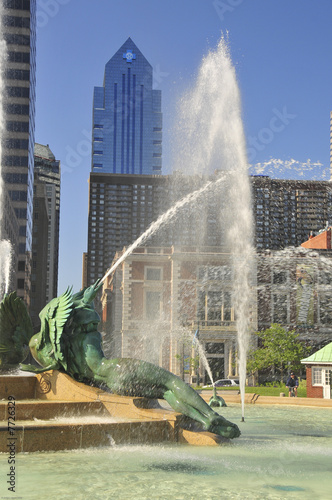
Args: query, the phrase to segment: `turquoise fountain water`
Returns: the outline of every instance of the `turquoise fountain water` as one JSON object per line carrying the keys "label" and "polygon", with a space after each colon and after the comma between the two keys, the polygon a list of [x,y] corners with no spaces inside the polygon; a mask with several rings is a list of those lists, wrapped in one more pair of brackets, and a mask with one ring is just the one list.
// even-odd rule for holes
{"label": "turquoise fountain water", "polygon": [[[326,500],[331,497],[332,429],[331,408],[305,408],[301,407],[249,405],[246,410],[246,423],[238,422],[242,432],[241,437],[227,445],[209,448],[179,445],[141,446],[113,446],[110,435],[110,447],[73,452],[21,454],[17,455],[17,497],[32,500],[46,496],[51,500],[65,500],[74,498],[78,500],[106,500],[110,499],[125,500],[132,498],[139,500],[184,500],[257,499],[262,500],[293,499],[310,500],[314,499]],[[240,406],[235,404],[222,409],[223,416],[234,421],[239,418]],[[7,463],[0,454],[0,478],[7,470]],[[8,497],[5,484],[0,482],[0,496]]]}

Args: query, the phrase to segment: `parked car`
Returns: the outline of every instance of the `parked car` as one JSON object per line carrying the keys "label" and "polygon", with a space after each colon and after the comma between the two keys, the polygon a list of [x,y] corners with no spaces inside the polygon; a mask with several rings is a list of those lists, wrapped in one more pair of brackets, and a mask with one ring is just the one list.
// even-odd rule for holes
{"label": "parked car", "polygon": [[[219,380],[218,380],[213,384],[217,387],[239,387],[239,379],[221,379]],[[207,386],[203,386],[203,388],[211,388],[214,386],[210,385],[205,385]]]}

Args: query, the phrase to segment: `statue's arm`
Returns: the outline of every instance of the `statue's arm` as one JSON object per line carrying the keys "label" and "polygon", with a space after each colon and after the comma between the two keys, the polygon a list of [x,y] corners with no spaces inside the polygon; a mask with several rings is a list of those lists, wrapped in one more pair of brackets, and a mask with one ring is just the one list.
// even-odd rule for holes
{"label": "statue's arm", "polygon": [[86,335],[83,341],[83,345],[85,364],[92,374],[93,379],[97,382],[102,382],[108,385],[108,381],[112,379],[114,375],[114,363],[106,358],[104,356],[103,352],[101,348],[101,337],[99,332],[94,332]]}

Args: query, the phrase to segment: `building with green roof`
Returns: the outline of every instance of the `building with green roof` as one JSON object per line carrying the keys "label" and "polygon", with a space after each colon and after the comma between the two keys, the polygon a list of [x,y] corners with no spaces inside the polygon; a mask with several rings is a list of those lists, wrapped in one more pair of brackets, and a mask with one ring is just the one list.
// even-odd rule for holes
{"label": "building with green roof", "polygon": [[307,383],[307,397],[314,397],[330,399],[332,398],[331,390],[332,370],[332,342],[331,342],[307,358],[301,360],[301,363],[306,365]]}

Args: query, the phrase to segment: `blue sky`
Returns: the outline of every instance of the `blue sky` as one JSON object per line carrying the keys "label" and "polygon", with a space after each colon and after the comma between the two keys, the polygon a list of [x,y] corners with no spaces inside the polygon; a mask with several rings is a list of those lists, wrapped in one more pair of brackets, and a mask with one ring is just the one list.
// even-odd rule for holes
{"label": "blue sky", "polygon": [[173,122],[179,97],[194,81],[202,59],[207,52],[216,48],[222,32],[228,34],[231,53],[241,91],[243,119],[250,162],[257,172],[290,178],[329,179],[329,120],[332,96],[331,31],[332,0],[191,0],[41,0],[37,0],[37,69],[36,142],[49,145],[62,167],[59,293],[63,292],[67,285],[81,286],[82,256],[87,244],[88,182],[90,167],[92,104],[93,87],[102,85],[105,64],[125,41],[130,36],[154,68],[156,88],[162,89],[163,131],[163,174],[172,172],[170,149]]}

